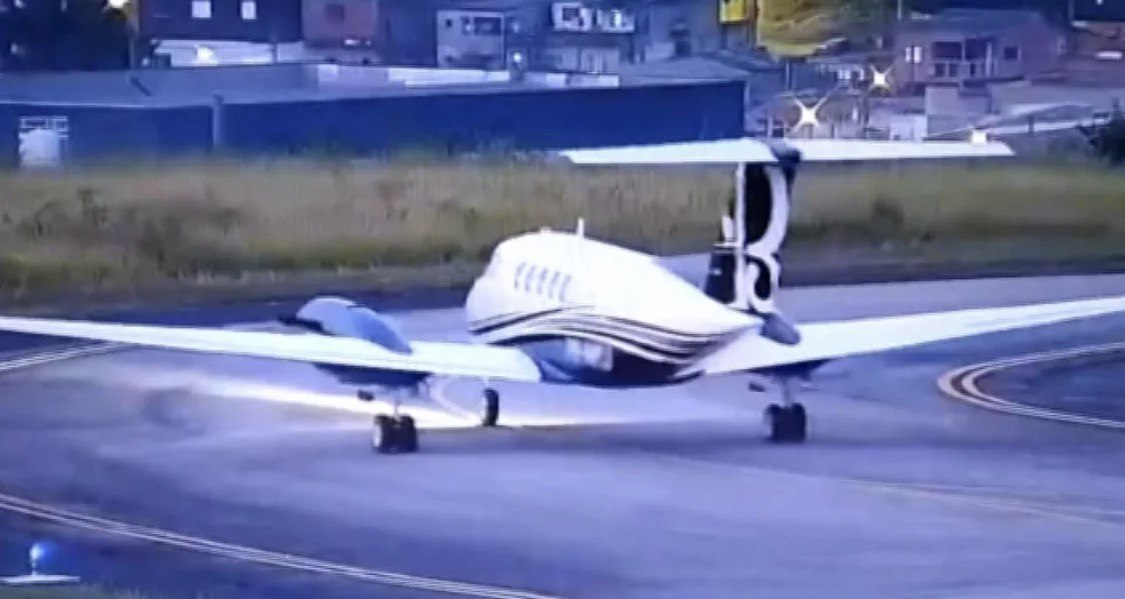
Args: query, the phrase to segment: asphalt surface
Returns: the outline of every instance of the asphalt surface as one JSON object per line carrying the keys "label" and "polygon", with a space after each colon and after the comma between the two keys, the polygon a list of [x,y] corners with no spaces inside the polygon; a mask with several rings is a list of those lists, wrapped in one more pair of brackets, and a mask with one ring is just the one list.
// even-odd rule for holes
{"label": "asphalt surface", "polygon": [[[747,392],[745,376],[722,377],[658,391],[610,392],[516,385],[504,386],[503,430],[476,431],[469,420],[480,387],[467,380],[440,385],[438,402],[407,406],[424,428],[421,454],[373,456],[367,442],[370,406],[308,366],[268,361],[141,350],[118,351],[6,370],[0,377],[0,572],[21,572],[28,542],[49,540],[48,569],[169,597],[369,597],[520,596],[517,591],[562,597],[1119,597],[1125,595],[1125,434],[995,413],[948,400],[933,381],[952,368],[1005,356],[1120,341],[1125,333],[1123,315],[843,360],[824,367],[801,398],[812,414],[811,439],[805,446],[771,446],[761,441],[758,416],[773,394]],[[1125,294],[1125,275],[808,288],[787,291],[780,300],[794,318],[809,321]],[[1076,364],[1034,381],[1038,402],[1068,395],[1068,380],[1078,380],[1084,397],[1121,400],[1121,355],[1098,364]],[[269,319],[283,305],[252,305],[135,315],[133,321],[243,323]],[[457,309],[398,313],[407,334],[433,339],[462,339],[463,322]],[[4,349],[26,353],[25,338],[7,338]]]}
{"label": "asphalt surface", "polygon": [[1125,421],[1125,349],[1114,349],[1092,355],[1047,361],[1043,363],[1020,365],[1003,369],[985,378],[980,386],[991,394],[1019,399],[1020,404],[1064,410],[1069,413],[1121,421]]}

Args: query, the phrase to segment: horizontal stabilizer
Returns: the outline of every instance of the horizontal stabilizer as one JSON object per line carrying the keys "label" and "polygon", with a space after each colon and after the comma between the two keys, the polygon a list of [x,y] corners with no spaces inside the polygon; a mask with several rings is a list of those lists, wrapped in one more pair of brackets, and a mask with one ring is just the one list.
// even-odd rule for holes
{"label": "horizontal stabilizer", "polygon": [[833,162],[879,160],[1009,157],[1015,155],[1006,144],[1000,143],[886,141],[838,139],[775,139],[742,138],[724,140],[566,150],[557,153],[573,164],[583,165],[730,164],[770,164],[778,162],[778,155],[797,151],[802,162]]}

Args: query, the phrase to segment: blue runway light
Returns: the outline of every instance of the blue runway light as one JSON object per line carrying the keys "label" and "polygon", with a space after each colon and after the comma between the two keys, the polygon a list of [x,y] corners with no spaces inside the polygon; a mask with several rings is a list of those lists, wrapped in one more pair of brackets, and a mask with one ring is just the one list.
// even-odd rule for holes
{"label": "blue runway light", "polygon": [[77,583],[81,580],[76,576],[53,574],[45,574],[41,572],[44,560],[52,553],[52,546],[46,541],[37,541],[31,545],[28,551],[29,573],[0,577],[0,587],[6,586],[19,587],[51,585],[64,585]]}
{"label": "blue runway light", "polygon": [[45,543],[41,542],[36,542],[29,548],[29,563],[31,572],[34,573],[38,572],[41,561],[47,556],[47,547]]}

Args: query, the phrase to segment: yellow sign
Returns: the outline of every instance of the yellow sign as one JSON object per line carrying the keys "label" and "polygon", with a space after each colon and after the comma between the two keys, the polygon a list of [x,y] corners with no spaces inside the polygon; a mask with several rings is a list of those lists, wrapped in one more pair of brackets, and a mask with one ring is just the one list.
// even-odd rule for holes
{"label": "yellow sign", "polygon": [[720,23],[727,24],[741,23],[749,21],[751,16],[751,8],[756,0],[719,0],[720,4]]}

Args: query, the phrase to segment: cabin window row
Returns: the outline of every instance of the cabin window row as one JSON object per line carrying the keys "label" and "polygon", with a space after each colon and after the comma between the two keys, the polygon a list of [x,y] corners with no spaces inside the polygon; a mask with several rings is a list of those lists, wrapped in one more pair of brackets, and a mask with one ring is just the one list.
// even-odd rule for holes
{"label": "cabin window row", "polygon": [[571,280],[571,275],[533,264],[520,263],[515,271],[514,284],[515,288],[529,293],[561,301],[565,301],[567,289]]}

